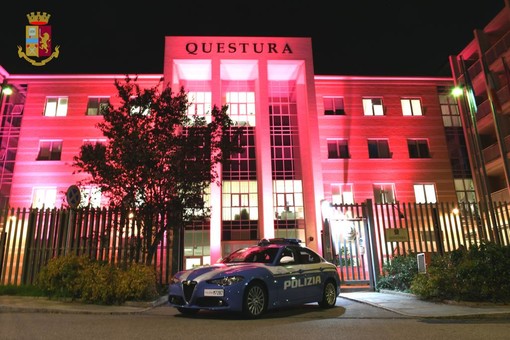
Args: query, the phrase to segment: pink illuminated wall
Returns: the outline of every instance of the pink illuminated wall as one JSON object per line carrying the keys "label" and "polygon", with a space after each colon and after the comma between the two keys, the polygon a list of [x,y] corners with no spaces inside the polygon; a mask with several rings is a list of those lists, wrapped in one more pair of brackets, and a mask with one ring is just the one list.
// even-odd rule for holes
{"label": "pink illuminated wall", "polygon": [[[275,186],[272,132],[270,107],[275,100],[269,93],[280,82],[292,84],[292,104],[297,108],[293,128],[297,129],[294,148],[295,153],[290,160],[299,171],[298,181],[302,186],[302,218],[299,223],[306,245],[321,252],[321,200],[331,200],[333,184],[352,183],[356,203],[373,199],[373,183],[391,183],[395,185],[397,199],[402,202],[414,202],[413,184],[418,183],[434,183],[439,201],[454,201],[456,197],[438,98],[438,88],[452,86],[452,80],[448,78],[427,78],[319,76],[314,74],[311,38],[242,37],[166,37],[163,70],[164,79],[176,92],[183,84],[197,92],[211,94],[211,105],[225,105],[228,88],[242,85],[255,96],[255,117],[249,117],[254,136],[256,175],[251,181],[256,181],[258,236],[270,238],[278,234],[275,212],[278,200],[273,191]],[[34,187],[52,186],[58,189],[57,206],[62,203],[66,189],[82,177],[73,173],[72,160],[85,139],[102,138],[101,134],[95,126],[102,116],[86,116],[88,96],[109,96],[113,106],[118,104],[114,83],[114,79],[123,79],[125,75],[9,75],[9,83],[28,86],[11,193],[11,207],[30,207]],[[224,242],[222,238],[225,205],[221,187],[211,188],[210,261],[215,263],[225,248],[254,242],[255,238]],[[56,161],[36,161],[40,139],[62,140],[62,157]],[[46,97],[63,96],[69,98],[67,115],[60,117],[43,117]],[[382,138],[388,140],[392,155],[389,159],[372,159],[368,158],[367,139]],[[410,138],[428,139],[431,157],[426,159],[410,159],[406,142]],[[350,158],[346,159],[328,159],[327,139],[345,139],[349,141]],[[364,116],[362,102],[363,97],[381,97],[384,103],[384,116]],[[324,114],[324,97],[343,97],[346,115],[328,116]],[[423,111],[423,116],[402,116],[401,98],[420,98]],[[137,77],[143,87],[151,87],[157,84],[162,75],[142,75]]]}
{"label": "pink illuminated wall", "polygon": [[[32,200],[33,187],[57,187],[56,207],[60,207],[65,199],[65,192],[70,185],[76,184],[83,175],[73,174],[72,160],[79,150],[85,139],[97,139],[104,138],[95,125],[101,120],[101,116],[86,116],[88,96],[108,96],[113,105],[119,104],[114,83],[115,78],[121,80],[126,76],[120,75],[65,75],[31,76],[14,75],[9,78],[9,83],[28,84],[27,95],[25,104],[14,173],[10,205],[16,207],[30,207]],[[60,160],[37,160],[40,140],[62,140],[62,152]],[[68,109],[66,115],[61,117],[47,117],[43,116],[47,97],[68,97]],[[141,76],[139,81],[147,87],[155,86],[161,76]]]}
{"label": "pink illuminated wall", "polygon": [[[336,183],[353,183],[355,202],[361,202],[374,197],[373,183],[395,183],[396,199],[401,202],[415,202],[413,183],[435,183],[438,201],[457,201],[449,158],[438,95],[440,87],[448,89],[453,86],[450,78],[353,77],[331,76],[317,76],[315,80],[317,96],[322,167],[322,176],[324,181],[325,197],[331,200],[331,184]],[[350,159],[328,159],[327,146],[327,138],[341,138],[349,141]],[[370,159],[368,153],[367,140],[376,138],[387,139],[391,153],[391,159]],[[429,142],[430,158],[416,159],[410,158],[406,140],[414,138],[425,139]],[[326,96],[340,96],[344,98],[345,115],[324,115],[323,98]],[[364,116],[361,98],[374,97],[383,98],[384,116]],[[402,116],[401,98],[420,98],[423,114],[420,116]]]}

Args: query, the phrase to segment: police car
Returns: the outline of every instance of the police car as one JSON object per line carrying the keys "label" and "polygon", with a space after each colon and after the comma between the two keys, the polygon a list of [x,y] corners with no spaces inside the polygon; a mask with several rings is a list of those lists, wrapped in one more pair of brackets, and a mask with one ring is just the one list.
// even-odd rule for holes
{"label": "police car", "polygon": [[183,314],[192,315],[202,310],[242,312],[247,318],[257,318],[269,310],[289,306],[317,302],[322,308],[331,308],[335,306],[337,297],[340,292],[340,281],[338,268],[311,249],[301,246],[298,239],[263,239],[255,246],[239,249],[215,264],[179,272],[173,277],[169,285],[168,298],[169,304]]}

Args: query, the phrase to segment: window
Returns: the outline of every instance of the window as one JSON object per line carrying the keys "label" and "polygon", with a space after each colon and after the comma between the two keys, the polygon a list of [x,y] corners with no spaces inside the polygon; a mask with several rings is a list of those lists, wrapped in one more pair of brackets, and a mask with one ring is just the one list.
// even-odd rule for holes
{"label": "window", "polygon": [[226,92],[226,103],[229,107],[228,109],[228,113],[233,122],[234,122],[238,125],[242,125],[255,126],[255,92],[249,92],[241,91],[239,92]]}
{"label": "window", "polygon": [[81,205],[85,207],[98,208],[101,206],[101,201],[102,197],[100,188],[95,186],[87,186],[81,188],[81,197],[82,195]]}
{"label": "window", "polygon": [[382,100],[382,98],[365,98],[361,101],[363,101],[363,105],[364,115],[369,116],[380,116],[384,115],[383,105]]}
{"label": "window", "polygon": [[223,216],[223,221],[236,220],[258,220],[258,199],[256,181],[224,181],[222,187],[222,194],[223,198],[222,202]]}
{"label": "window", "polygon": [[287,220],[304,219],[304,207],[302,183],[300,180],[277,180],[273,182],[273,193],[274,213],[277,220]]}
{"label": "window", "polygon": [[258,234],[258,206],[257,181],[232,180],[222,181],[222,198],[221,202],[222,208],[222,240],[230,241],[235,240],[245,240],[256,239]]}
{"label": "window", "polygon": [[429,148],[428,145],[428,141],[425,139],[408,139],[407,142],[408,146],[409,156],[411,158],[430,158]]}
{"label": "window", "polygon": [[88,102],[86,115],[91,116],[103,115],[104,110],[108,108],[109,102],[109,97],[89,97]]}
{"label": "window", "polygon": [[41,140],[40,143],[39,148],[39,152],[37,158],[37,160],[60,160],[61,158],[62,146],[62,141],[60,140]]}
{"label": "window", "polygon": [[32,208],[36,208],[40,209],[45,208],[50,208],[50,209],[54,208],[56,203],[57,191],[56,187],[34,187],[32,197]]}
{"label": "window", "polygon": [[465,203],[476,203],[476,195],[473,180],[469,178],[464,179],[458,178],[454,179],[455,189],[457,194],[458,202]]}
{"label": "window", "polygon": [[147,116],[149,113],[150,112],[148,107],[144,107],[133,105],[130,109],[130,114],[133,115],[137,114],[145,116]]}
{"label": "window", "polygon": [[353,185],[350,183],[339,183],[337,184],[333,184],[331,185],[332,197],[332,204],[354,204],[353,191]]}
{"label": "window", "polygon": [[146,116],[150,114],[150,103],[145,102],[144,104],[142,97],[132,96],[130,98],[129,104],[131,105],[130,110],[130,114],[133,115],[139,115]]}
{"label": "window", "polygon": [[391,158],[391,154],[389,150],[389,147],[388,140],[368,140],[368,144],[369,158]]}
{"label": "window", "polygon": [[197,91],[188,91],[188,98],[190,105],[188,109],[188,115],[191,116],[195,115],[199,117],[204,117],[208,123],[211,122],[211,115],[210,115],[212,104],[212,96],[211,92]]}
{"label": "window", "polygon": [[443,121],[444,126],[447,127],[457,126],[458,127],[462,126],[461,121],[457,100],[450,95],[442,94],[439,95],[439,99]]}
{"label": "window", "polygon": [[342,97],[323,97],[324,109],[324,114],[327,115],[345,115],[344,106],[344,98]]}
{"label": "window", "polygon": [[395,195],[394,184],[374,184],[373,186],[374,198],[375,203],[380,204],[391,204],[396,203]]}
{"label": "window", "polygon": [[435,185],[433,184],[415,184],[414,186],[414,190],[416,203],[437,203],[436,198]]}
{"label": "window", "polygon": [[328,151],[328,159],[350,158],[348,146],[348,141],[346,140],[329,140],[327,141]]}
{"label": "window", "polygon": [[90,144],[94,145],[99,144],[105,144],[107,143],[107,139],[103,138],[99,138],[95,139],[95,138],[93,139],[85,139],[83,140],[83,144]]}
{"label": "window", "polygon": [[68,102],[68,98],[66,97],[48,97],[47,99],[46,97],[46,102],[44,112],[44,116],[66,116],[67,112]]}
{"label": "window", "polygon": [[401,101],[402,111],[404,116],[422,116],[421,100],[420,99],[412,98],[402,98]]}

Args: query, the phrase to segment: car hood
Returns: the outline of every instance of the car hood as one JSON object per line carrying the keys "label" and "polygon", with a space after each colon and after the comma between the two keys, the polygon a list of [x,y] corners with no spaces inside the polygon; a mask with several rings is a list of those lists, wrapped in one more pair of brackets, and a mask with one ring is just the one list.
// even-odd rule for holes
{"label": "car hood", "polygon": [[191,270],[183,271],[177,275],[181,280],[188,280],[199,281],[208,280],[213,278],[220,277],[236,275],[243,275],[243,272],[258,268],[264,268],[267,266],[265,264],[257,263],[237,263],[235,264],[217,264],[196,268]]}

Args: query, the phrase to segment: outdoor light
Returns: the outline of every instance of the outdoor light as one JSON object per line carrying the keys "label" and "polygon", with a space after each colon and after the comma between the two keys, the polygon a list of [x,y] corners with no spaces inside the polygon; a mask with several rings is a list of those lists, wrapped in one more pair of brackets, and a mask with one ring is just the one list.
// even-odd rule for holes
{"label": "outdoor light", "polygon": [[462,87],[457,86],[452,89],[451,94],[455,97],[461,96],[463,93],[463,91]]}
{"label": "outdoor light", "polygon": [[4,107],[4,97],[10,96],[13,92],[13,90],[11,86],[7,85],[7,81],[5,78],[1,84],[0,83],[1,88],[0,95],[0,115],[4,114],[3,113]]}
{"label": "outdoor light", "polygon": [[12,88],[9,86],[2,86],[2,94],[8,96],[12,94],[13,92]]}
{"label": "outdoor light", "polygon": [[459,215],[459,209],[457,208],[453,208],[452,210],[452,214],[457,215]]}
{"label": "outdoor light", "polygon": [[323,218],[323,220],[330,220],[333,212],[332,211],[331,203],[328,200],[324,199],[321,202],[321,210]]}

